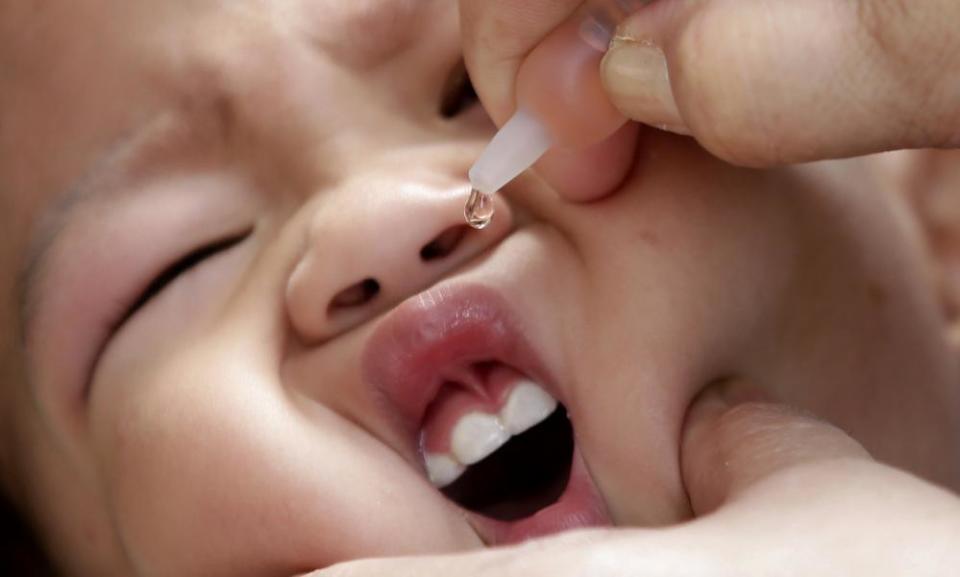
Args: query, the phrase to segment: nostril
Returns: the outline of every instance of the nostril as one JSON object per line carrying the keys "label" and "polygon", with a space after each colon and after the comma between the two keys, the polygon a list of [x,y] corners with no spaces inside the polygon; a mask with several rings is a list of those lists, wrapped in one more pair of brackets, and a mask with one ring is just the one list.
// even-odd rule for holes
{"label": "nostril", "polygon": [[329,311],[332,312],[338,309],[357,307],[364,305],[372,301],[381,291],[380,283],[376,280],[372,278],[368,278],[345,289],[336,294],[329,305]]}
{"label": "nostril", "polygon": [[462,241],[469,231],[466,225],[459,225],[448,229],[434,239],[423,247],[420,252],[421,259],[425,262],[442,259],[453,253]]}

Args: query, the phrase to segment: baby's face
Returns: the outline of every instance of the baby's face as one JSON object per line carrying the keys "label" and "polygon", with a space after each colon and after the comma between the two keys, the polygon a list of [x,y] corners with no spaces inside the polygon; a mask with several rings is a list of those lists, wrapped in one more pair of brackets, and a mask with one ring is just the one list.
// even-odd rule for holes
{"label": "baby's face", "polygon": [[[689,141],[653,132],[644,135],[634,173],[610,199],[586,207],[566,204],[534,176],[521,179],[499,199],[495,222],[483,233],[464,228],[465,173],[495,129],[476,105],[445,118],[438,112],[460,58],[456,6],[451,0],[83,1],[45,6],[13,1],[0,10],[0,192],[4,396],[17,491],[60,563],[80,575],[290,575],[355,557],[464,550],[590,524],[659,525],[690,515],[678,470],[679,432],[691,398],[715,379],[740,375],[845,427],[880,457],[945,482],[957,483],[955,403],[953,361],[914,246],[887,195],[875,189],[865,162],[768,172],[740,171],[713,160]],[[427,478],[444,483],[509,436],[494,425],[522,428],[542,421],[555,399],[569,411],[570,435],[562,410],[492,456],[501,473],[470,467],[444,496]]]}

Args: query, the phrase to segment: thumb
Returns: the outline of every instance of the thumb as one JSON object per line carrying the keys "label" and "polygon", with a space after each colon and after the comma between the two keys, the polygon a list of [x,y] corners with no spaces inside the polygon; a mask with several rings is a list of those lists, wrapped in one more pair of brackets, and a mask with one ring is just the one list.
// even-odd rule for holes
{"label": "thumb", "polygon": [[771,2],[767,0],[673,0],[648,4],[622,24],[603,65],[604,83],[614,105],[633,120],[691,134],[712,153],[736,164],[756,166],[851,156],[891,149],[948,146],[960,146],[960,115],[955,104],[960,98],[960,33],[955,23],[960,21],[960,4],[954,0],[887,1],[807,0],[800,2]]}
{"label": "thumb", "polygon": [[713,386],[701,394],[688,412],[681,450],[682,473],[694,513],[698,518],[736,500],[759,482],[785,470],[810,463],[838,459],[873,460],[862,446],[838,428],[787,406],[751,400],[757,398],[756,389],[744,382],[733,381]]}

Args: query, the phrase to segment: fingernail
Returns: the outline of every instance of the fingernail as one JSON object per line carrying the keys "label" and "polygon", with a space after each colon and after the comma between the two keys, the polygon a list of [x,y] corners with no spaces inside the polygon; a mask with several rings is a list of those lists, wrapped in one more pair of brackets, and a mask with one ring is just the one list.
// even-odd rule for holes
{"label": "fingernail", "polygon": [[735,378],[719,380],[708,385],[699,395],[694,404],[698,405],[700,413],[720,413],[738,405],[750,403],[766,403],[773,402],[773,397],[765,390],[759,386],[743,379]]}
{"label": "fingernail", "polygon": [[682,133],[687,132],[673,95],[667,61],[663,51],[652,42],[617,36],[613,40],[603,62],[603,74],[605,86],[613,104],[623,113],[634,120],[660,128]]}
{"label": "fingernail", "polygon": [[652,0],[614,0],[612,5],[608,3],[588,3],[587,15],[580,27],[580,35],[585,42],[599,52],[606,52],[610,47],[610,42],[613,40],[618,23],[622,21]]}
{"label": "fingernail", "polygon": [[590,46],[599,52],[606,52],[614,35],[614,27],[613,23],[607,22],[599,15],[589,15],[581,24],[579,32],[582,39]]}
{"label": "fingernail", "polygon": [[752,403],[768,403],[773,401],[772,397],[762,388],[742,379],[725,379],[711,383],[692,400],[687,419],[688,434],[698,433],[703,430],[710,430],[723,414],[737,406]]}
{"label": "fingernail", "polygon": [[723,384],[714,384],[708,386],[695,397],[691,404],[698,416],[702,418],[708,416],[714,416],[724,412],[732,406],[730,402],[724,394],[723,388]]}

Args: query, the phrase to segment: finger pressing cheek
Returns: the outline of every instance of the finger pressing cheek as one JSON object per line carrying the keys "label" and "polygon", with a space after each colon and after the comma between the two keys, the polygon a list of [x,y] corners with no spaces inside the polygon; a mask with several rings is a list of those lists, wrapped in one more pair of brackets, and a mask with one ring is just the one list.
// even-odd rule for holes
{"label": "finger pressing cheek", "polygon": [[838,428],[793,408],[764,401],[757,393],[758,389],[741,382],[727,382],[714,385],[698,396],[688,413],[681,450],[681,462],[684,481],[695,515],[702,516],[729,502],[745,497],[754,486],[780,472],[808,463],[849,458],[870,461],[870,456],[860,444]]}

